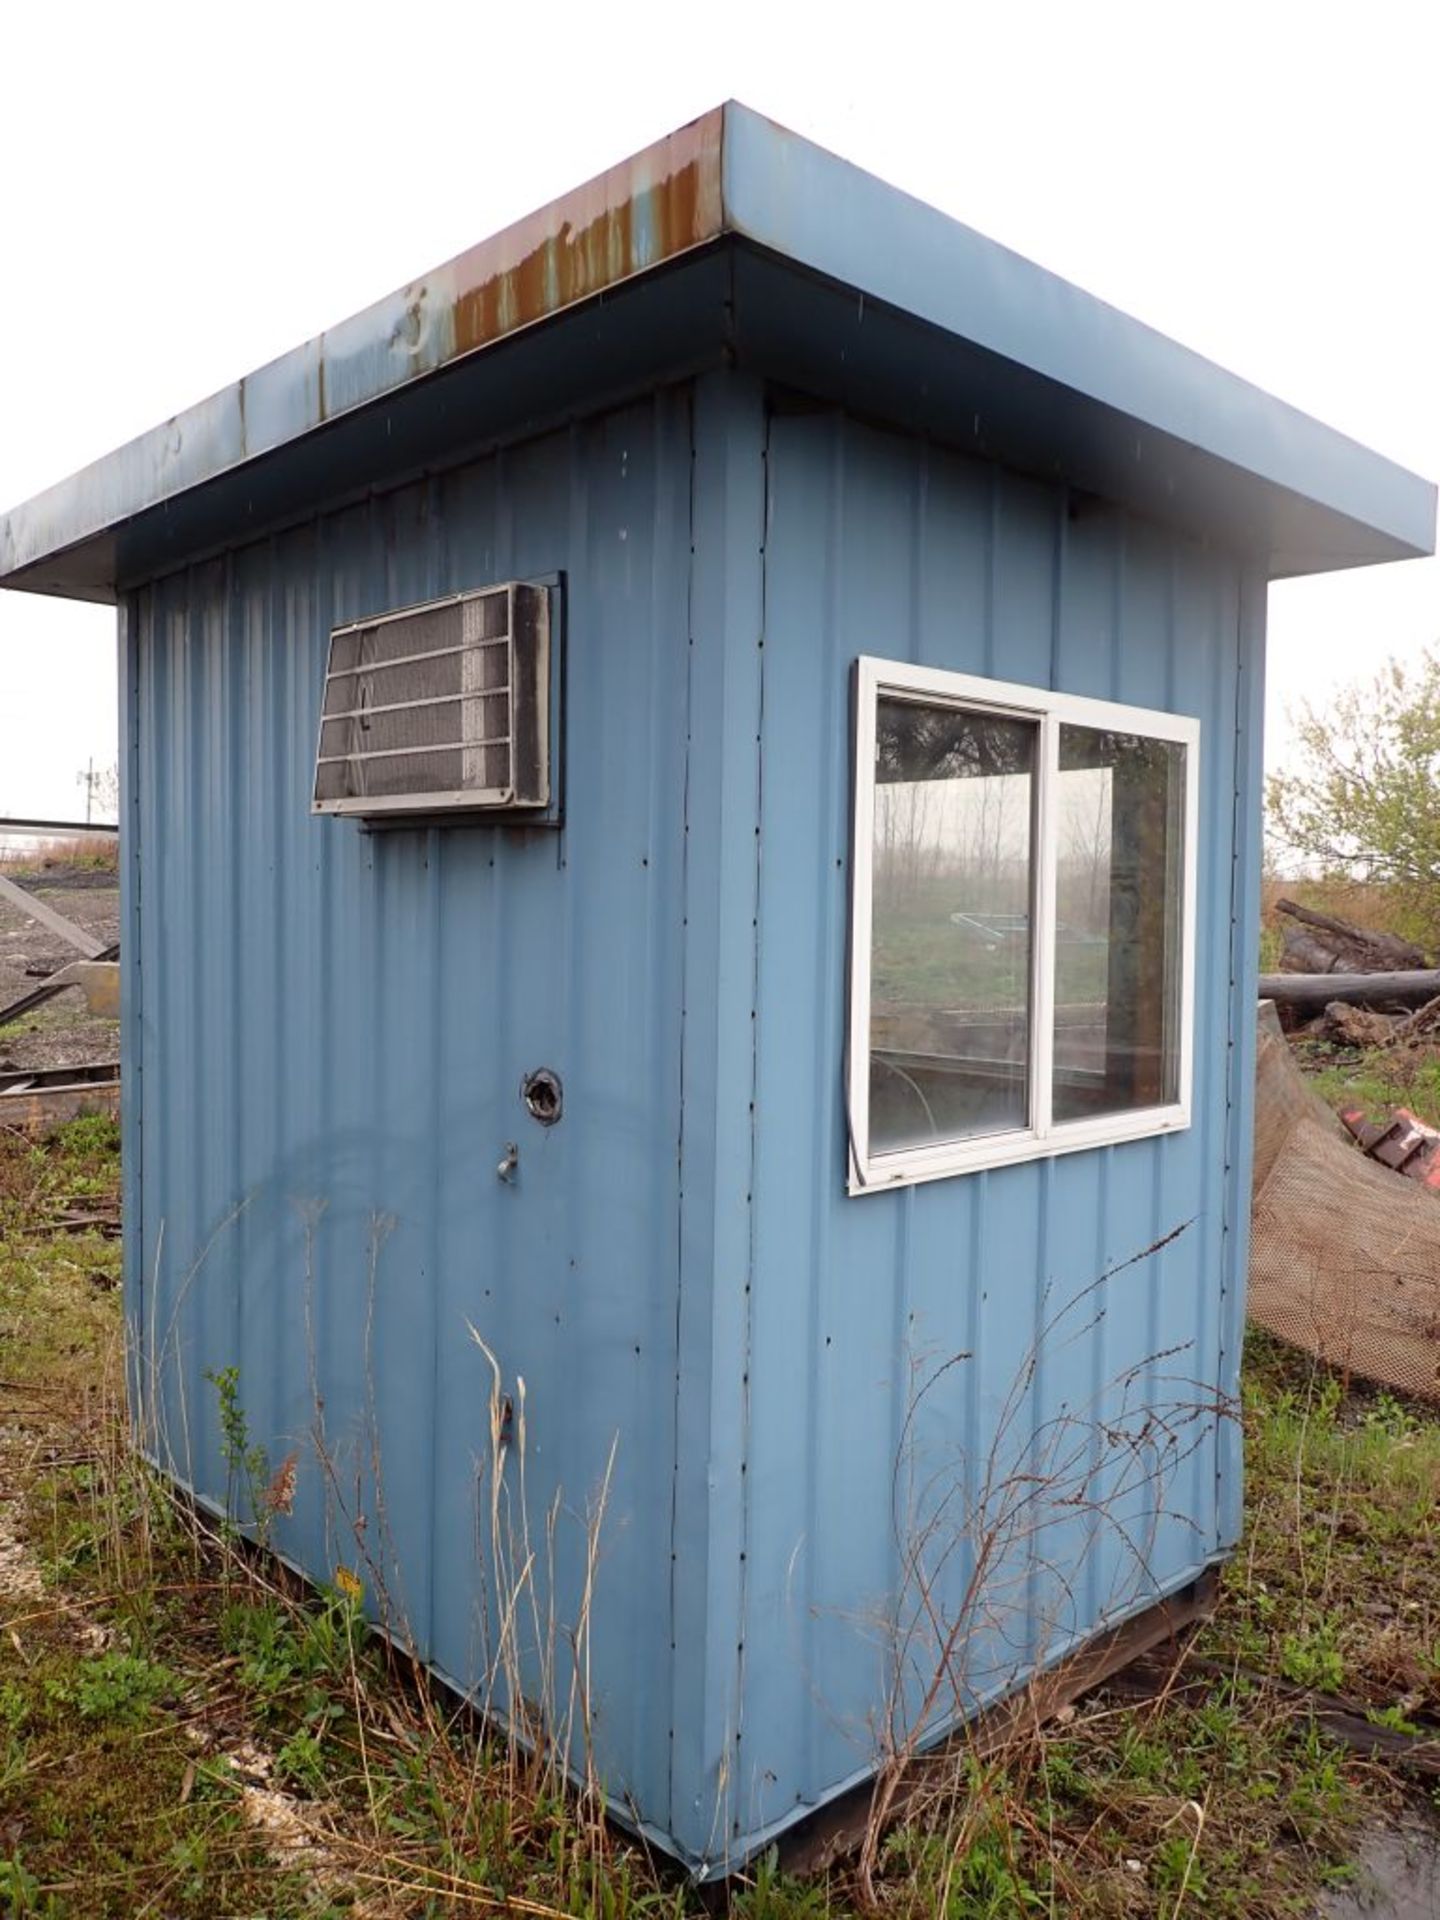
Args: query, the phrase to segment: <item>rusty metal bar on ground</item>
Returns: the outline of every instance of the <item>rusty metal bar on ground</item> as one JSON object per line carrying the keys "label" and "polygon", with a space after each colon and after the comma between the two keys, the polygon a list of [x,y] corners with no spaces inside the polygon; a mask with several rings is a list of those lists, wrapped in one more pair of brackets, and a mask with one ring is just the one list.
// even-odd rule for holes
{"label": "rusty metal bar on ground", "polygon": [[47,904],[40,901],[25,888],[6,876],[0,874],[0,898],[7,899],[24,914],[80,951],[87,960],[97,960],[105,950],[105,943]]}

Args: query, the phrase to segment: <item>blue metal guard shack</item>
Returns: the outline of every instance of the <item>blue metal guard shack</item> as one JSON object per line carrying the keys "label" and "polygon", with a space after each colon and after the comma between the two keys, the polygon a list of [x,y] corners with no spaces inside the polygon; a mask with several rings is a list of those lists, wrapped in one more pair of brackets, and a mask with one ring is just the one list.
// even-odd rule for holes
{"label": "blue metal guard shack", "polygon": [[209,1502],[227,1497],[213,1371],[234,1365],[250,1433],[298,1475],[274,1544],[316,1578],[356,1571],[378,1616],[452,1682],[525,1725],[564,1723],[574,1632],[588,1660],[592,1765],[615,1808],[700,1871],[715,1871],[1105,1628],[1185,1588],[1233,1547],[1241,1521],[1237,1381],[1245,1283],[1266,581],[1431,551],[1433,489],[981,237],[732,104],[0,519],[0,583],[118,606],[123,688],[126,1250],[137,1423],[161,1461]]}

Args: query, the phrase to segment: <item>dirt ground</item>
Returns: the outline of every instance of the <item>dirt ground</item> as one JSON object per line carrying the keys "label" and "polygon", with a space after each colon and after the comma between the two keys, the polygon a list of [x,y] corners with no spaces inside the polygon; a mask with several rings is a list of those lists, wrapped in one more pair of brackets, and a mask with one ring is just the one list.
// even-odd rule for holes
{"label": "dirt ground", "polygon": [[1408,1821],[1393,1827],[1378,1827],[1370,1831],[1358,1849],[1358,1870],[1354,1884],[1324,1897],[1321,1909],[1322,1920],[1433,1920],[1440,1911],[1440,1841],[1431,1825]]}
{"label": "dirt ground", "polygon": [[[115,1021],[90,1017],[83,992],[73,987],[0,1032],[0,1071],[119,1060],[119,1027]],[[112,869],[57,866],[27,872],[11,868],[6,873],[35,896],[109,945],[119,938],[119,897],[117,876]],[[44,983],[36,974],[52,972],[82,956],[60,937],[0,897],[0,1007]]]}

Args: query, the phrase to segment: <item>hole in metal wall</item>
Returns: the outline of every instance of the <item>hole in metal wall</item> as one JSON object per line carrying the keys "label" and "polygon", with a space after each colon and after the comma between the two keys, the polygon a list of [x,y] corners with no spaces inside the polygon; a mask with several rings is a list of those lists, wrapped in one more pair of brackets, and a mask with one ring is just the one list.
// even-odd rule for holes
{"label": "hole in metal wall", "polygon": [[522,1096],[528,1111],[536,1121],[545,1126],[553,1126],[561,1119],[563,1108],[563,1089],[558,1075],[548,1068],[540,1068],[527,1075],[522,1084]]}

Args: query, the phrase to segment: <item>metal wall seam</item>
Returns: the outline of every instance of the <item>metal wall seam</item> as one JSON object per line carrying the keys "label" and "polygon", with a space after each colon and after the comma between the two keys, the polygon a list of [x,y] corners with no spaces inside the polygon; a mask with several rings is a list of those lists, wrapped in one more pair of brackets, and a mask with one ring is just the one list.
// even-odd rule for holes
{"label": "metal wall seam", "polygon": [[[756,577],[750,606],[743,605],[730,640],[739,648],[748,647],[754,658],[751,907],[750,1032],[747,1112],[746,1214],[747,1228],[741,1430],[741,1530],[735,1614],[739,1633],[735,1669],[735,1782],[742,1794],[745,1775],[764,1758],[752,1761],[745,1743],[747,1732],[747,1600],[752,1550],[753,1482],[749,1475],[757,1271],[757,1218],[754,1199],[758,1144],[758,1068],[764,1039],[760,997],[760,965],[763,935],[760,913],[764,853],[763,822],[765,792],[765,655],[767,611],[765,566],[769,511],[768,462],[768,414],[762,390],[753,385],[735,396],[744,410],[742,442],[758,443],[758,493],[750,504],[753,515],[738,528],[737,557],[743,574],[754,566]],[[744,1831],[743,1799],[732,1796],[726,1847]],[[747,614],[753,621],[747,632]]]}
{"label": "metal wall seam", "polygon": [[139,664],[136,595],[124,597],[117,609],[117,656],[119,764],[120,876],[121,1052],[126,1065],[121,1082],[123,1269],[123,1295],[127,1333],[126,1368],[131,1416],[142,1445],[147,1444],[149,1397],[142,1359],[145,1318],[145,1280],[143,1250],[143,996],[140,961],[142,848],[139,767]]}
{"label": "metal wall seam", "polygon": [[[677,1172],[673,1225],[677,1275],[672,1357],[674,1406],[672,1426],[675,1442],[671,1463],[669,1530],[669,1693],[664,1820],[671,1833],[677,1826],[676,1772],[681,1696],[676,1663],[677,1638],[681,1619],[680,1563],[682,1483],[682,1398],[690,1385],[685,1374],[686,1297],[685,1242],[686,1225],[684,1169],[688,998],[690,993],[689,940],[682,940],[680,969],[677,1125],[674,1149]],[[690,867],[691,745],[694,723],[694,688],[696,481],[697,454],[694,391],[687,394],[688,483],[686,493],[686,526],[689,555],[685,603],[684,766],[681,795],[682,841],[678,880],[686,928],[692,883]],[[698,1774],[698,1755],[690,1766],[682,1768],[682,1779],[692,1794]],[[693,1610],[704,1620],[702,1607]]]}
{"label": "metal wall seam", "polygon": [[[1233,706],[1234,651],[1228,637],[1233,627],[1238,571],[1236,563],[1204,570],[1192,560],[1193,622],[1198,632],[1181,654],[1190,671],[1204,680],[1209,708],[1218,716],[1206,743],[1204,769],[1212,799],[1206,816],[1210,822],[1205,896],[1211,916],[1232,923],[1231,864],[1226,797],[1233,784],[1234,744],[1221,717]],[[1197,1225],[1202,1271],[1223,1273],[1228,1254],[1225,1230],[1227,1199],[1226,1147],[1227,1103],[1223,1093],[1234,1013],[1229,965],[1210,969],[1203,1003],[1197,998],[1197,1019],[1204,1017],[1208,1031],[1227,1034],[1226,1052],[1211,1051],[1203,1062],[1207,1090],[1204,1104],[1206,1132],[1200,1219]],[[1223,1312],[1206,1312],[1203,1303],[1197,1302],[1198,1377],[1225,1385]],[[1197,1458],[1195,1480],[1198,1509],[1211,1506],[1215,1529],[1206,1544],[1212,1554],[1223,1546],[1223,1505],[1216,1501],[1213,1481],[1205,1481],[1225,1459],[1226,1442],[1223,1430],[1217,1438],[1214,1463]],[[1209,659],[1208,675],[1198,675],[1197,655]]]}
{"label": "metal wall seam", "polygon": [[131,596],[137,625],[128,640],[135,659],[137,692],[135,802],[139,820],[138,838],[143,869],[143,909],[139,918],[138,998],[127,1033],[138,1045],[142,1155],[140,1165],[142,1241],[135,1247],[135,1259],[143,1276],[149,1441],[161,1463],[169,1466],[168,1437],[164,1429],[168,1390],[164,1375],[162,1300],[158,1260],[165,1230],[161,1211],[173,1136],[149,1122],[150,1085],[158,1063],[161,1034],[155,1018],[156,1008],[169,1005],[167,964],[161,941],[168,898],[168,852],[161,837],[164,729],[169,712],[166,683],[158,671],[160,617],[155,589],[148,588]]}
{"label": "metal wall seam", "polygon": [[[1230,921],[1232,931],[1226,1089],[1226,1198],[1220,1323],[1222,1331],[1222,1386],[1238,1396],[1248,1273],[1251,1199],[1249,1181],[1254,1124],[1257,990],[1263,836],[1263,733],[1267,584],[1256,568],[1245,568],[1240,578],[1235,627],[1235,714]],[[1225,1422],[1217,1455],[1216,1488],[1222,1547],[1239,1541],[1243,1519],[1243,1442],[1237,1418]]]}
{"label": "metal wall seam", "polygon": [[703,1556],[677,1566],[675,1634],[679,1646],[704,1647],[700,1673],[675,1667],[672,1833],[692,1857],[710,1862],[727,1857],[737,1726],[738,1593],[745,1524],[745,1394],[750,1252],[751,1069],[756,908],[754,904],[759,684],[760,553],[764,522],[762,402],[756,384],[722,372],[697,381],[694,391],[694,486],[685,902],[685,1007],[680,1300],[682,1389],[678,1432],[678,1514],[703,1514]]}

